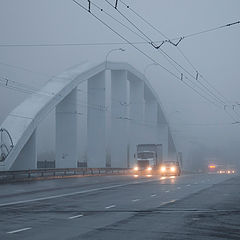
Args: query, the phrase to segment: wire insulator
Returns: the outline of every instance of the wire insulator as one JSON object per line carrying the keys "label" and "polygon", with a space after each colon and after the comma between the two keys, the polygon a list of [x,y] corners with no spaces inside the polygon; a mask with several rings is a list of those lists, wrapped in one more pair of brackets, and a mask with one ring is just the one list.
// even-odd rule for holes
{"label": "wire insulator", "polygon": [[197,70],[196,75],[196,80],[198,80],[199,74]]}

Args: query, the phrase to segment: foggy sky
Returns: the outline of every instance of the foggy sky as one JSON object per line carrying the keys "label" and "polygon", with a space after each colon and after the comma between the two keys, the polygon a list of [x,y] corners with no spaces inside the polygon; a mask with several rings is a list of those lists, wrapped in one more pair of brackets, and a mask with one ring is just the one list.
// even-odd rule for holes
{"label": "foggy sky", "polygon": [[[179,46],[201,74],[229,100],[227,110],[233,116],[234,120],[229,117],[222,108],[219,109],[207,102],[190,89],[164,71],[160,67],[152,66],[147,69],[146,75],[159,95],[170,123],[178,150],[183,151],[186,160],[191,158],[193,149],[204,152],[202,158],[221,158],[228,162],[236,161],[240,162],[240,124],[233,125],[233,121],[240,121],[240,105],[236,108],[237,114],[232,111],[231,106],[239,102],[240,76],[239,62],[240,52],[239,44],[240,40],[240,24],[235,26],[183,40]],[[70,0],[23,0],[19,1],[11,0],[0,0],[0,44],[82,43],[109,42],[124,42],[120,38],[75,4]],[[15,81],[39,88],[52,76],[62,72],[69,67],[85,61],[104,61],[107,53],[110,49],[121,47],[127,50],[123,52],[115,52],[110,55],[109,60],[124,61],[129,63],[142,72],[151,61],[139,53],[129,45],[123,45],[95,46],[41,47],[0,47],[0,76],[4,76]],[[180,0],[147,0],[125,0],[132,8],[138,12],[166,35],[172,38],[237,21],[240,19],[239,13],[240,5],[240,0]],[[0,124],[9,112],[29,95],[5,88],[0,85]],[[146,33],[154,40],[163,40],[162,36],[142,22],[119,4],[121,10],[129,16]],[[142,41],[141,39],[107,18],[97,10],[93,10],[105,21],[112,26],[131,41]],[[173,46],[167,45],[162,48],[183,66],[193,73],[195,73],[191,67]],[[174,71],[172,67],[157,51],[146,45],[137,45],[152,57],[168,68]],[[101,0],[94,0],[98,4],[110,11],[112,15],[127,24],[114,10],[110,8]],[[30,69],[32,72],[4,65],[2,63]],[[47,139],[40,149],[45,149],[49,144]],[[80,3],[88,1],[79,0]]]}

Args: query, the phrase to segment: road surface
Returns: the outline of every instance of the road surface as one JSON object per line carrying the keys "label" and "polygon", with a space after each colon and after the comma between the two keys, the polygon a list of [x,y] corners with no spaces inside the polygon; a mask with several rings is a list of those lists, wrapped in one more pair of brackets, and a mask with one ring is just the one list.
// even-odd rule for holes
{"label": "road surface", "polygon": [[20,183],[0,185],[0,239],[38,239],[65,239],[73,240],[82,239],[212,239],[240,239],[240,177],[232,175],[209,174],[182,175],[176,178],[155,176],[112,176],[77,178],[42,181],[35,181],[27,183]]}

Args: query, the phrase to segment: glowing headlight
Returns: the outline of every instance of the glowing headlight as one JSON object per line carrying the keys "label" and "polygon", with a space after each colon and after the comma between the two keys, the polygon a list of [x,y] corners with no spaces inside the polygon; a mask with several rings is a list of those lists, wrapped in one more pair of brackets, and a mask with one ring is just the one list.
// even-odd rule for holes
{"label": "glowing headlight", "polygon": [[152,167],[148,167],[147,170],[150,171],[152,170]]}
{"label": "glowing headlight", "polygon": [[138,171],[138,167],[134,167],[134,170],[137,171]]}
{"label": "glowing headlight", "polygon": [[176,168],[175,167],[171,167],[171,172],[175,172],[176,170]]}
{"label": "glowing headlight", "polygon": [[166,167],[162,166],[164,167],[161,167],[161,172],[165,172],[166,171]]}

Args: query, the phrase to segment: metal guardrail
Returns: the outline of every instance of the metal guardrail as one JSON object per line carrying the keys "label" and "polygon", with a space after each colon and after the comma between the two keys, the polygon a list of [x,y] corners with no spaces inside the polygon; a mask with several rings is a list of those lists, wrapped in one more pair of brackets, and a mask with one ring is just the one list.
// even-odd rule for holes
{"label": "metal guardrail", "polygon": [[125,174],[129,173],[130,169],[124,168],[56,168],[52,169],[35,169],[31,170],[9,171],[0,171],[0,183],[4,183],[22,181],[34,180],[47,179],[61,178],[83,176],[87,176],[110,175]]}

